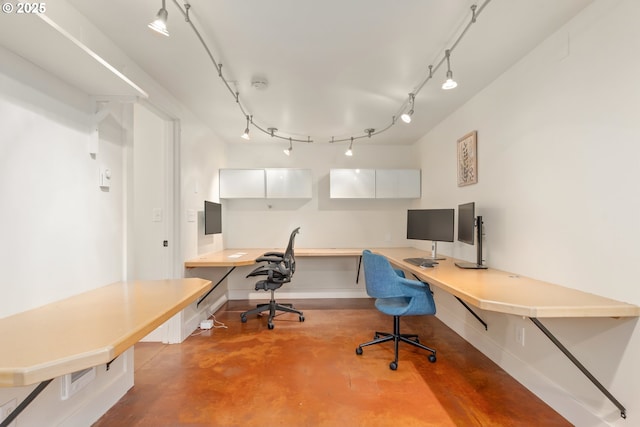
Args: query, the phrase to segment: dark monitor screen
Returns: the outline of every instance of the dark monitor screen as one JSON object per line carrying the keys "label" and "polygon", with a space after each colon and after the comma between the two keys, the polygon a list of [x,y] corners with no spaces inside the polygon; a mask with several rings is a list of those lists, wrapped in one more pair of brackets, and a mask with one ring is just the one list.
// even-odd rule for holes
{"label": "dark monitor screen", "polygon": [[214,234],[218,234],[222,233],[222,221],[221,204],[207,201],[205,201],[204,204],[205,235]]}
{"label": "dark monitor screen", "polygon": [[469,203],[458,205],[458,235],[457,240],[474,246],[475,208],[474,201]]}
{"label": "dark monitor screen", "polygon": [[421,209],[417,210],[407,210],[407,239],[452,242],[454,241],[454,209]]}

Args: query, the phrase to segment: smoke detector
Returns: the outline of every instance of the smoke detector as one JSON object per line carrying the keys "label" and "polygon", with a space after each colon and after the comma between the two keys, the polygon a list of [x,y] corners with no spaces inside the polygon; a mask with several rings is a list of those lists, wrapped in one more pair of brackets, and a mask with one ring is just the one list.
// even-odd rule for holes
{"label": "smoke detector", "polygon": [[266,78],[262,77],[254,77],[251,82],[251,86],[256,89],[259,90],[263,90],[267,88],[268,86],[268,82]]}

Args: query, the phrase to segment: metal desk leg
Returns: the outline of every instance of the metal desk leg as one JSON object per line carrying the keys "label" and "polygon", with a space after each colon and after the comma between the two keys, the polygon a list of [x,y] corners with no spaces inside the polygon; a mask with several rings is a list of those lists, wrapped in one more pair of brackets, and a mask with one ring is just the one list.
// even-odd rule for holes
{"label": "metal desk leg", "polygon": [[[481,319],[478,314],[473,311],[465,302],[458,297],[454,297],[476,318],[484,327],[486,329],[484,330],[488,330],[488,326],[486,322]],[[426,284],[427,286],[431,286],[426,282],[425,282],[419,278],[416,274],[412,273],[415,278],[419,281]]]}
{"label": "metal desk leg", "polygon": [[234,266],[213,286],[202,298],[200,298],[197,302],[196,307],[209,296],[212,291],[216,289],[218,285],[224,281],[230,273],[234,271],[236,267]]}
{"label": "metal desk leg", "polygon": [[0,427],[8,427],[23,410],[46,388],[53,379],[49,379],[40,383],[16,408],[13,412],[12,411],[4,421],[0,422]]}
{"label": "metal desk leg", "polygon": [[474,317],[484,326],[485,330],[488,330],[488,326],[486,322],[481,319],[478,314],[477,314],[462,300],[458,297],[457,296],[455,297]]}
{"label": "metal desk leg", "polygon": [[572,362],[617,408],[621,411],[621,417],[626,419],[626,409],[582,364],[571,354],[567,348],[562,345],[559,341],[537,318],[529,318]]}

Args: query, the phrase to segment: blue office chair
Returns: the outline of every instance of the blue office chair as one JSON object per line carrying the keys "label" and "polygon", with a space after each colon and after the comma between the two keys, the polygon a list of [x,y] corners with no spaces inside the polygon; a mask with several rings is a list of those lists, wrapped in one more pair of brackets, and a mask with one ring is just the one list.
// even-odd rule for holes
{"label": "blue office chair", "polygon": [[410,315],[433,315],[437,310],[428,284],[415,280],[406,279],[402,270],[395,270],[384,256],[373,253],[369,250],[363,250],[363,260],[367,295],[376,298],[375,305],[378,310],[394,317],[394,333],[375,331],[374,340],[359,345],[356,349],[356,355],[362,355],[363,347],[393,340],[395,348],[395,359],[389,364],[390,370],[396,370],[398,365],[398,345],[401,341],[430,352],[428,359],[432,363],[436,361],[436,350],[421,344],[416,334],[400,334],[400,317]]}

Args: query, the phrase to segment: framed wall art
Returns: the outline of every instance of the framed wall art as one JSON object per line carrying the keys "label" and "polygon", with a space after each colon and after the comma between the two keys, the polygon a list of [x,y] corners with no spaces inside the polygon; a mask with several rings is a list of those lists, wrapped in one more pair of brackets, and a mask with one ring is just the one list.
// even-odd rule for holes
{"label": "framed wall art", "polygon": [[460,138],[457,142],[457,165],[458,185],[459,187],[477,183],[477,131],[473,131]]}

